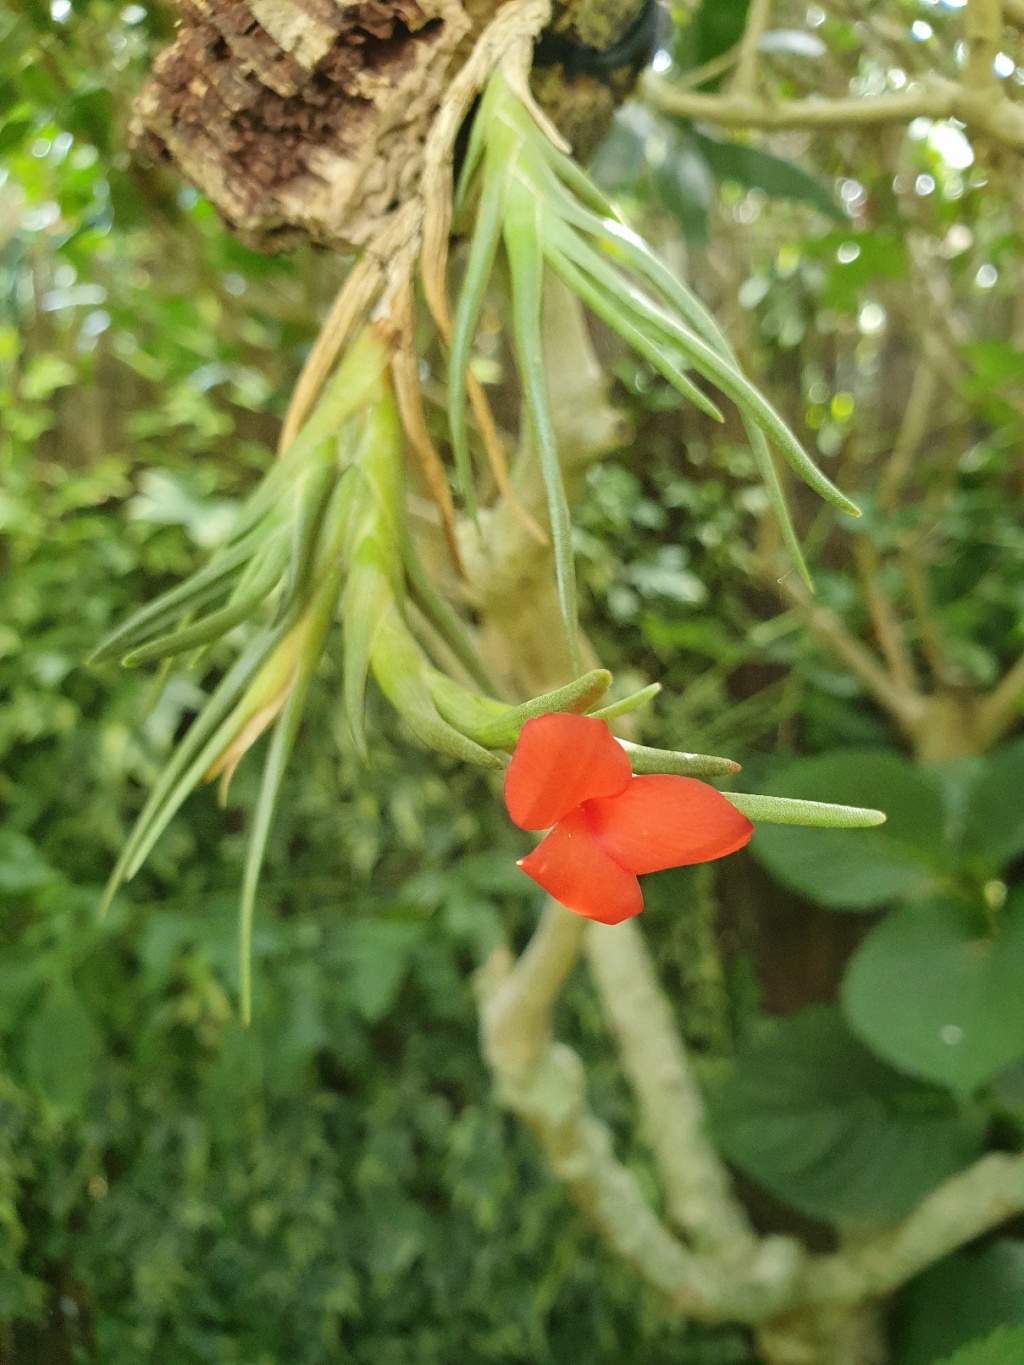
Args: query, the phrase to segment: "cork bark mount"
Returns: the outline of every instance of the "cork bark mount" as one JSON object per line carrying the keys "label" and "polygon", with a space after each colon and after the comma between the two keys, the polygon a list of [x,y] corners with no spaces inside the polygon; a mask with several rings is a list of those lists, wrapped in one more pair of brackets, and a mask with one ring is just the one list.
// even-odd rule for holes
{"label": "cork bark mount", "polygon": [[456,0],[178,0],[183,20],[177,40],[156,59],[150,79],[136,102],[132,133],[138,152],[169,162],[208,197],[245,244],[261,250],[285,250],[305,239],[343,251],[363,247],[389,213],[416,186],[422,142],[458,47],[472,26]]}

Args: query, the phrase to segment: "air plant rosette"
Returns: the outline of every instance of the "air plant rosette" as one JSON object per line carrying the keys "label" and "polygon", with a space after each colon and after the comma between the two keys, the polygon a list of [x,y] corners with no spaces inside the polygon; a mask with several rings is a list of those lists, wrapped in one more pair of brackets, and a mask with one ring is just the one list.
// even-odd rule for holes
{"label": "air plant rosette", "polygon": [[[553,834],[523,864],[532,876],[574,820],[599,842],[627,878],[656,865],[634,847],[645,825],[634,823],[629,850],[617,853],[613,827],[650,787],[633,786],[645,774],[670,774],[678,785],[657,793],[676,823],[712,821],[726,833],[706,846],[707,857],[723,856],[749,838],[750,821],[863,828],[885,818],[875,811],[717,791],[694,779],[726,777],[739,769],[730,759],[649,748],[613,740],[607,723],[651,699],[656,685],[602,708],[611,674],[582,668],[569,506],[549,406],[541,323],[545,277],[549,271],[691,402],[714,417],[721,413],[696,380],[713,384],[740,411],[759,470],[797,569],[809,581],[781,491],[771,447],[814,489],[843,512],[857,510],[811,462],[776,412],[744,377],[714,321],[700,302],[622,222],[531,103],[520,44],[488,55],[490,75],[473,123],[453,209],[471,242],[452,321],[434,275],[423,287],[442,339],[449,341],[448,411],[452,465],[466,535],[478,534],[478,492],[465,407],[470,402],[499,495],[513,496],[484,397],[469,368],[474,337],[499,250],[507,257],[512,337],[527,419],[527,457],[537,461],[546,499],[550,537],[560,608],[574,676],[564,687],[516,707],[498,696],[475,649],[470,628],[424,573],[406,517],[405,453],[418,459],[436,503],[456,571],[459,541],[448,477],[423,422],[413,337],[413,266],[429,195],[395,251],[389,279],[353,273],[334,314],[347,320],[316,353],[334,364],[322,385],[304,375],[281,454],[243,507],[228,538],[201,570],[142,609],[104,641],[94,656],[139,665],[185,657],[194,664],[221,641],[237,651],[154,786],[111,876],[103,908],[139,868],[188,795],[203,781],[219,780],[222,801],[242,756],[269,731],[259,793],[251,824],[240,904],[240,984],[243,1018],[251,1014],[251,939],[257,885],[276,804],[315,674],[340,622],[343,703],[353,747],[367,758],[363,695],[370,676],[418,742],[450,758],[492,769],[521,773],[550,773],[563,759],[565,728],[537,718],[575,715],[617,773],[615,793],[580,788],[582,795],[552,817]],[[563,875],[535,877],[573,910],[612,921],[640,911],[642,899],[632,892],[606,915],[572,893]],[[662,854],[686,862],[705,847],[661,830]]]}

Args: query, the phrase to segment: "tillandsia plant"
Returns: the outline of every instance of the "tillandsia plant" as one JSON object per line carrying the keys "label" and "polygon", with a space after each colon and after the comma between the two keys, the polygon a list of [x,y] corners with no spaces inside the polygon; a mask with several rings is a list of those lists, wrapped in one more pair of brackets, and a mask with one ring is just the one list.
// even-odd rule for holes
{"label": "tillandsia plant", "polygon": [[859,511],[812,462],[780,416],[742,374],[724,336],[702,303],[621,220],[588,176],[558,143],[547,122],[518,96],[503,71],[493,74],[474,122],[456,199],[456,213],[472,200],[472,242],[454,320],[449,377],[449,413],[458,485],[470,509],[475,508],[465,417],[465,379],[473,338],[500,241],[508,260],[515,351],[529,420],[529,433],[544,477],[560,602],[571,660],[579,667],[578,623],[569,508],[549,408],[542,335],[543,278],[547,268],[690,402],[721,422],[723,414],[687,373],[691,371],[712,383],[739,407],[762,481],[795,565],[809,588],[811,581],[789,514],[769,445],[770,441],[798,476],[839,510],[857,516]]}
{"label": "tillandsia plant", "polygon": [[[475,88],[487,86],[472,128],[454,207],[427,173],[451,155],[459,120],[440,112],[419,198],[397,214],[392,232],[353,269],[302,375],[286,421],[280,456],[244,506],[228,539],[203,569],[140,611],[103,642],[95,656],[137,665],[188,656],[194,661],[218,641],[238,642],[237,658],[218,683],[151,793],[111,876],[103,907],[142,864],[186,797],[202,782],[219,779],[222,801],[238,762],[266,730],[271,733],[248,848],[240,906],[242,1017],[251,1015],[251,939],[257,886],[275,806],[315,673],[340,619],[344,709],[354,749],[367,757],[363,699],[369,674],[419,742],[454,759],[492,769],[510,767],[505,797],[514,822],[528,829],[554,829],[522,868],[565,905],[587,917],[616,923],[643,908],[636,873],[721,857],[746,843],[754,821],[861,828],[885,819],[878,811],[716,791],[695,779],[728,776],[739,766],[727,758],[654,749],[613,739],[607,724],[650,699],[657,684],[601,708],[612,675],[582,666],[568,500],[550,411],[541,324],[545,270],[551,269],[575,295],[704,412],[721,416],[688,372],[710,381],[739,407],[757,464],[800,573],[810,581],[788,515],[768,442],[810,486],[846,513],[858,511],[811,462],[779,416],[744,377],[710,314],[636,235],[626,228],[533,104],[527,87],[528,53],[514,24],[501,42],[483,35],[450,108],[465,110]],[[528,418],[525,459],[536,459],[544,486],[559,599],[573,673],[565,685],[516,707],[498,696],[465,624],[431,583],[420,562],[406,514],[403,463],[406,449],[415,455],[438,511],[454,570],[462,572],[460,543],[481,534],[466,418],[469,398],[499,492],[540,542],[548,536],[516,502],[493,419],[469,365],[473,339],[500,240],[508,258],[514,343]],[[413,262],[424,244],[424,292],[443,338],[449,341],[449,420],[455,482],[468,516],[457,527],[447,473],[426,429],[414,346]],[[444,253],[426,263],[432,224],[450,222],[454,210],[470,227],[469,255],[453,324],[444,299]],[[568,781],[569,761],[583,733],[590,760]],[[553,799],[522,804],[523,782]],[[558,713],[588,718],[552,727]],[[606,875],[617,894],[596,894]]]}

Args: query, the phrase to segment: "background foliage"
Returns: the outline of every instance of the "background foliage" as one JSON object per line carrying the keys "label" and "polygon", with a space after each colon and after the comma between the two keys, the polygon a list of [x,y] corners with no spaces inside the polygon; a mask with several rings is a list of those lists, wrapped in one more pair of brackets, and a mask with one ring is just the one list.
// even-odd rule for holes
{"label": "background foliage", "polygon": [[[234,1021],[234,901],[253,779],[243,766],[224,813],[207,792],[190,803],[102,928],[94,907],[131,815],[196,703],[198,681],[82,667],[93,643],[129,609],[197,564],[269,457],[286,395],[342,266],[308,252],[282,261],[245,252],[192,192],[126,157],[127,102],[170,23],[163,9],[93,0],[30,1],[0,16],[0,405],[5,589],[0,617],[0,937],[0,1362],[244,1362],[653,1361],[737,1365],[751,1357],[742,1334],[680,1328],[591,1237],[520,1132],[494,1110],[477,1052],[471,974],[503,932],[522,942],[536,903],[511,861],[522,848],[485,781],[378,734],[368,770],[345,749],[335,678],[325,672],[273,835],[257,936],[257,1027],[247,1035]],[[637,441],[590,476],[577,542],[592,639],[623,685],[658,677],[666,689],[645,738],[743,758],[746,785],[889,808],[886,829],[853,835],[766,830],[728,865],[654,878],[646,918],[684,1033],[702,1061],[721,1148],[745,1175],[757,1220],[819,1241],[893,1218],[986,1146],[1017,1149],[1024,1130],[1021,743],[921,767],[897,727],[846,667],[811,637],[762,566],[772,546],[740,433],[685,416],[660,379],[604,341]],[[871,639],[869,585],[879,580],[905,617],[911,650],[959,694],[989,687],[1022,649],[1021,435],[1021,203],[1011,164],[980,162],[952,124],[853,136],[738,141],[631,106],[620,113],[594,172],[713,303],[747,364],[842,486],[867,508],[857,561],[849,528],[797,498],[822,603],[855,635]],[[954,60],[956,5],[905,3],[781,8],[773,78],[784,93],[829,83],[845,70],[868,92]],[[893,1346],[900,1365],[928,1365],[1000,1326],[1008,1332],[955,1362],[1002,1365],[1024,1318],[1024,1252],[1012,1228],[919,1276],[893,1312]],[[880,507],[885,467],[908,402],[923,324],[956,361],[902,496]],[[643,1180],[647,1159],[582,976],[561,1024],[592,1064],[593,1099]],[[665,39],[680,69],[715,59],[736,42],[746,5],[707,2]]]}

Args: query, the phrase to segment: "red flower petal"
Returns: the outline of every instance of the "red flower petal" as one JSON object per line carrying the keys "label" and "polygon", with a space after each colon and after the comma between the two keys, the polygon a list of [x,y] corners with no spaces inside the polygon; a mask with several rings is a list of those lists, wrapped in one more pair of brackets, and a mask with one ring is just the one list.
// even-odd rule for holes
{"label": "red flower petal", "polygon": [[622,793],[607,799],[589,800],[583,808],[594,835],[611,858],[630,873],[641,874],[722,858],[747,844],[754,826],[713,788],[694,779],[670,775],[636,776]]}
{"label": "red flower petal", "polygon": [[521,869],[566,908],[587,918],[607,924],[616,924],[639,913],[644,906],[638,879],[614,862],[595,840],[583,811],[574,810],[558,823],[537,847],[517,864]]}
{"label": "red flower petal", "polygon": [[514,823],[525,830],[549,829],[586,799],[610,797],[624,790],[633,776],[627,753],[614,739],[605,722],[573,714],[550,713],[528,720],[523,726],[504,783],[505,804]]}

